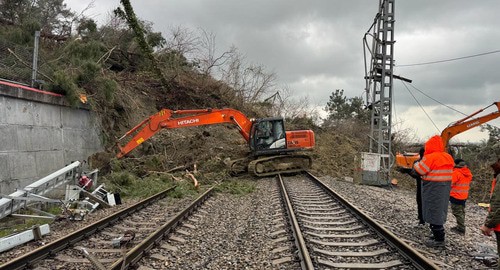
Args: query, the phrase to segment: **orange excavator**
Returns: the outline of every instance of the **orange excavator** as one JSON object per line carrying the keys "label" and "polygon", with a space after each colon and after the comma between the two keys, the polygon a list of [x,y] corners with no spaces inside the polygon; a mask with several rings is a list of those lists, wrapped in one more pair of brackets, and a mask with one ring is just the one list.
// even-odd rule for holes
{"label": "orange excavator", "polygon": [[[282,173],[290,173],[303,171],[309,169],[313,163],[311,157],[301,152],[305,150],[312,150],[315,144],[315,138],[312,130],[302,130],[286,131],[283,119],[278,117],[257,119],[249,119],[241,111],[227,108],[223,109],[170,110],[164,109],[146,119],[119,138],[117,143],[119,150],[117,158],[123,157],[161,130],[226,123],[235,125],[248,144],[251,152],[247,157],[234,160],[229,164],[231,173],[235,175],[248,172],[256,176],[267,176]],[[119,142],[129,136],[133,136],[131,140],[122,147]]]}
{"label": "orange excavator", "polygon": [[[494,102],[494,103],[484,108],[479,110],[464,118],[452,123],[446,128],[442,131],[441,136],[446,149],[448,148],[448,143],[451,138],[461,133],[485,123],[500,117],[500,102]],[[413,167],[414,162],[418,160],[420,157],[418,153],[409,152],[405,153],[396,153],[396,165],[398,170],[405,171],[410,171]],[[496,106],[498,110],[486,115],[474,118],[472,118],[485,110],[492,106]]]}

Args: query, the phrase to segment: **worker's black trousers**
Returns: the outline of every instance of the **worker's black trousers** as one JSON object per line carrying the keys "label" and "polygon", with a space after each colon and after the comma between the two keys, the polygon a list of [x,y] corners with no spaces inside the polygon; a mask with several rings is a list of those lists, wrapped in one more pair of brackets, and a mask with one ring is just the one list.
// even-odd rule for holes
{"label": "worker's black trousers", "polygon": [[419,224],[425,224],[425,222],[423,218],[422,199],[422,186],[421,181],[422,181],[420,176],[419,176],[415,178],[416,180],[416,190],[417,188],[416,197],[417,207]]}

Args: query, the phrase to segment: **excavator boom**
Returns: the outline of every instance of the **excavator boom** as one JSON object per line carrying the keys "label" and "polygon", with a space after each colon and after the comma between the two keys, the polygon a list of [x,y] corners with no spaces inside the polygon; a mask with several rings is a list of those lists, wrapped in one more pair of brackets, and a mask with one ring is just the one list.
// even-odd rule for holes
{"label": "excavator boom", "polygon": [[[249,140],[252,121],[239,111],[232,109],[212,109],[190,110],[174,110],[162,109],[162,110],[146,119],[119,138],[117,145],[120,151],[117,155],[118,158],[123,157],[138,146],[161,130],[165,128],[173,129],[178,128],[217,124],[228,123],[235,124],[243,137],[248,142]],[[122,147],[118,142],[132,134],[137,131],[137,132],[129,142]]]}
{"label": "excavator boom", "polygon": [[[494,102],[494,103],[485,108],[481,109],[470,115],[456,122],[451,124],[441,132],[441,137],[446,148],[448,145],[450,139],[455,136],[463,132],[495,119],[500,117],[500,102]],[[497,107],[497,111],[491,113],[477,118],[471,118],[482,112],[488,108],[495,105]]]}
{"label": "excavator boom", "polygon": [[[494,102],[494,103],[469,115],[466,117],[450,124],[450,125],[442,131],[441,136],[446,149],[448,146],[448,144],[451,138],[461,133],[485,123],[486,123],[500,117],[500,102]],[[405,170],[411,170],[414,162],[420,158],[419,153],[397,153],[396,156],[396,165],[398,169]],[[479,117],[473,118],[480,113],[484,111],[491,106],[497,106],[497,111]]]}

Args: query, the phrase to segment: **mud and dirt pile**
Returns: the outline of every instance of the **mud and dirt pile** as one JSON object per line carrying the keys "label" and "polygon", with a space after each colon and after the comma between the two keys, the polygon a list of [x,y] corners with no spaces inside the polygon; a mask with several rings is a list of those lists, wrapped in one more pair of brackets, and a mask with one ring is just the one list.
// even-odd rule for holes
{"label": "mud and dirt pile", "polygon": [[[114,156],[119,152],[116,143],[118,138],[145,119],[164,108],[175,110],[218,108],[234,108],[243,111],[250,117],[261,117],[251,108],[242,108],[232,104],[235,96],[222,84],[206,77],[195,78],[182,76],[172,81],[171,89],[163,89],[157,81],[144,75],[127,74],[115,79],[121,84],[117,95],[111,104],[96,100],[94,104],[94,111],[100,120],[106,151],[97,153],[89,157],[89,163],[92,168],[98,168],[104,178],[114,172],[127,172],[139,178],[176,172],[197,172],[200,179],[215,178],[221,179],[229,176],[226,161],[244,157],[248,154],[248,146],[234,125],[225,124],[177,129],[166,129],[162,130],[128,154],[126,158],[118,159]],[[132,137],[128,137],[120,142],[123,147]]]}
{"label": "mud and dirt pile", "polygon": [[[182,76],[174,80],[170,89],[163,89],[154,78],[136,74],[126,74],[116,79],[120,86],[116,97],[110,105],[95,100],[95,112],[101,120],[105,141],[105,152],[97,153],[89,158],[90,165],[94,168],[99,168],[102,176],[119,171],[126,171],[139,178],[174,171],[197,171],[202,174],[201,179],[211,177],[222,179],[229,176],[227,161],[245,157],[249,152],[248,146],[234,125],[225,124],[177,129],[163,129],[130,153],[126,158],[115,159],[118,149],[115,141],[134,126],[163,108],[175,110],[214,108],[233,108],[242,111],[249,117],[268,117],[272,115],[259,115],[259,109],[247,105],[239,105],[235,100],[234,92],[221,83],[205,77]],[[356,156],[362,147],[362,143],[345,135],[328,132],[316,132],[317,147],[309,153],[313,158],[313,171],[319,175],[328,174],[335,176],[351,175],[355,169]],[[128,139],[123,139],[121,146],[126,143]]]}

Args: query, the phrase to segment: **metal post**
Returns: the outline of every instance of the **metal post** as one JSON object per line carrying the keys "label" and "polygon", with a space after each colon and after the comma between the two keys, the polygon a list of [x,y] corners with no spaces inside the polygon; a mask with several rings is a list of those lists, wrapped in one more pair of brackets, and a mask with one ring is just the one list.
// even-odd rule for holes
{"label": "metal post", "polygon": [[34,87],[36,81],[37,71],[38,55],[39,41],[40,35],[40,31],[36,31],[35,34],[34,46],[33,57],[32,75],[31,82],[31,87]]}
{"label": "metal post", "polygon": [[373,32],[371,35],[373,39],[371,54],[371,60],[369,74],[365,76],[367,90],[371,97],[371,104],[368,105],[371,110],[371,128],[370,135],[373,140],[370,140],[369,152],[378,155],[379,162],[377,162],[378,169],[368,174],[368,171],[362,178],[376,185],[389,185],[391,176],[390,170],[393,160],[391,153],[392,100],[393,82],[394,29],[394,4],[395,0],[380,0],[379,5],[379,10],[372,26]]}

